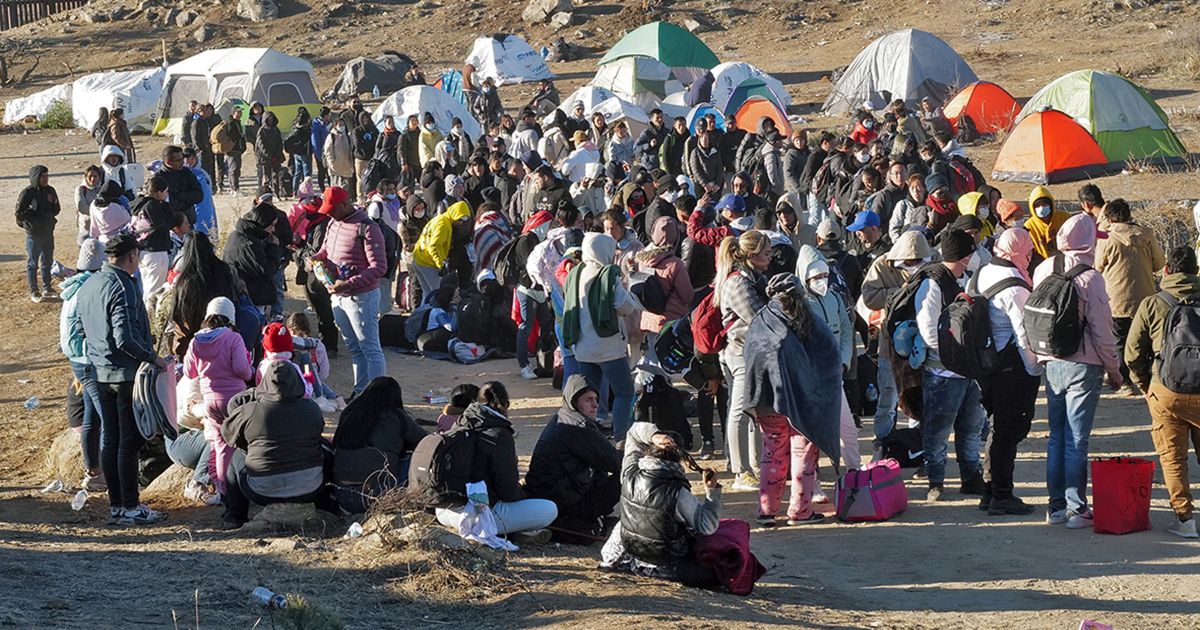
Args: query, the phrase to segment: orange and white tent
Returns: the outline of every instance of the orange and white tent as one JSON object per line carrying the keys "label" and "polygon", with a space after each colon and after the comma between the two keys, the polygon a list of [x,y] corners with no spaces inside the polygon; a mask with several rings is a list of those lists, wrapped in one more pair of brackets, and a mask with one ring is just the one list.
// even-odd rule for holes
{"label": "orange and white tent", "polygon": [[774,102],[759,96],[750,98],[741,105],[735,115],[736,124],[737,128],[753,133],[757,133],[758,123],[762,117],[769,117],[775,122],[777,130],[786,137],[791,135],[791,127],[786,115]]}
{"label": "orange and white tent", "polygon": [[1057,110],[1048,110],[1027,116],[1012,130],[999,153],[992,173],[993,179],[1044,184],[1050,184],[1085,179],[1117,170],[1117,165],[1110,163],[1093,137],[1071,117]]}
{"label": "orange and white tent", "polygon": [[944,114],[957,128],[959,116],[968,115],[980,133],[991,134],[1009,129],[1020,109],[1014,98],[1000,86],[991,82],[981,81],[970,84],[957,93],[944,108]]}

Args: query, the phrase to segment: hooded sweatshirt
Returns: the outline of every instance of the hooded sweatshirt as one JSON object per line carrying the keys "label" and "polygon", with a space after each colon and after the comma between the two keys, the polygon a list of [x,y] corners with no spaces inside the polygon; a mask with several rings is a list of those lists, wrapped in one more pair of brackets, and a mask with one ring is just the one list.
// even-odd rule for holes
{"label": "hooded sweatshirt", "polygon": [[40,177],[49,171],[45,166],[38,165],[31,168],[29,174],[30,185],[21,192],[16,205],[16,213],[19,225],[25,229],[27,233],[37,235],[52,235],[60,209],[60,203],[55,189],[51,186],[40,186],[39,181]]}
{"label": "hooded sweatshirt", "polygon": [[553,500],[561,508],[580,502],[590,492],[597,478],[617,474],[621,463],[621,454],[602,434],[593,418],[584,415],[575,407],[578,397],[589,391],[596,391],[582,374],[571,374],[563,385],[563,405],[548,421],[533,450],[525,480],[526,490],[531,496]]}
{"label": "hooded sweatshirt", "polygon": [[[1142,391],[1148,391],[1151,383],[1161,383],[1159,376],[1159,364],[1167,317],[1174,305],[1155,294],[1143,300],[1133,318],[1125,347],[1125,359],[1129,367],[1130,377]],[[1200,303],[1200,277],[1194,274],[1180,273],[1168,273],[1162,278],[1161,290],[1179,300],[1188,299],[1195,303]]]}
{"label": "hooded sweatshirt", "polygon": [[[1061,360],[1101,366],[1110,374],[1116,373],[1118,369],[1110,305],[1104,277],[1094,269],[1089,269],[1073,279],[1079,296],[1078,308],[1085,323],[1083,338],[1078,352]],[[1093,219],[1084,213],[1068,218],[1058,231],[1056,240],[1057,248],[1065,257],[1064,270],[1068,270],[1079,264],[1094,265],[1097,230]],[[1039,264],[1035,271],[1033,278],[1035,288],[1053,273],[1055,260],[1049,259]],[[1039,361],[1060,360],[1047,355],[1038,355]]]}
{"label": "hooded sweatshirt", "polygon": [[[126,174],[127,157],[121,148],[114,145],[106,145],[100,153],[101,161],[100,166],[104,174],[104,182],[112,181],[117,183],[122,189],[127,200],[132,200],[135,196],[132,179]],[[120,164],[114,166],[109,164],[106,159],[113,155],[120,157]]]}
{"label": "hooded sweatshirt", "polygon": [[[1033,189],[1029,196],[1030,217],[1024,223],[1025,230],[1029,231],[1038,260],[1045,260],[1056,252],[1056,236],[1063,225],[1071,215],[1058,209],[1049,190],[1041,185]],[[1048,199],[1052,205],[1051,215],[1046,219],[1039,218],[1034,211],[1035,202],[1040,199]]]}
{"label": "hooded sweatshirt", "polygon": [[514,502],[526,498],[519,482],[518,461],[515,451],[514,430],[510,421],[499,411],[483,403],[477,402],[467,407],[451,428],[449,433],[468,430],[476,432],[475,454],[469,481],[486,481],[488,490],[489,500],[493,506],[499,501]]}
{"label": "hooded sweatshirt", "polygon": [[812,314],[824,321],[832,333],[838,345],[840,359],[844,368],[849,368],[853,354],[855,332],[851,323],[844,303],[836,291],[828,289],[824,295],[818,295],[809,288],[808,280],[816,275],[830,273],[830,268],[824,257],[816,248],[807,245],[801,247],[797,257],[796,274],[805,285],[805,299]]}
{"label": "hooded sweatshirt", "polygon": [[[616,251],[616,241],[606,234],[589,233],[585,235],[582,247],[582,264],[572,270],[571,276],[577,276],[578,288],[574,301],[569,299],[565,302],[564,335],[570,335],[566,331],[570,311],[575,311],[578,319],[578,339],[573,348],[577,360],[588,363],[602,363],[627,357],[627,333],[625,329],[625,317],[642,307],[635,297],[628,291],[619,277],[614,277],[611,289],[611,306],[598,304],[593,306],[592,300],[608,291],[591,291],[593,283],[600,278],[608,278],[615,268],[613,262]],[[601,337],[592,311],[611,308],[613,312],[600,314],[610,322],[614,317],[618,333]],[[568,288],[568,298],[572,297]]]}
{"label": "hooded sweatshirt", "polygon": [[[1028,338],[1024,323],[1024,309],[1031,290],[1023,286],[1012,286],[1000,291],[988,301],[993,342],[996,349],[1003,350],[1015,340],[1026,372],[1031,375],[1037,375],[1042,372]],[[994,257],[990,263],[981,267],[975,279],[978,293],[985,293],[998,283],[1011,278],[1018,278],[1028,284],[1031,280],[1027,271],[1033,248],[1032,241],[1027,231],[1018,227],[1003,232],[998,238],[994,246]]]}
{"label": "hooded sweatshirt", "polygon": [[449,206],[445,212],[434,217],[427,223],[421,232],[413,251],[413,260],[416,264],[437,269],[441,269],[448,259],[450,254],[454,225],[458,221],[468,219],[470,215],[469,205],[464,201],[459,201]]}
{"label": "hooded sweatshirt", "polygon": [[60,286],[60,294],[63,304],[60,315],[60,348],[70,362],[80,364],[88,364],[87,348],[82,333],[82,327],[78,325],[79,315],[77,311],[77,292],[94,272],[90,271],[81,271],[63,280]]}
{"label": "hooded sweatshirt", "polygon": [[207,399],[229,398],[245,389],[247,381],[253,376],[250,355],[240,334],[227,327],[204,329],[199,331],[192,340],[184,360],[184,372],[187,377],[193,379],[199,378],[201,390]]}
{"label": "hooded sweatshirt", "polygon": [[640,270],[655,274],[667,292],[667,304],[663,315],[646,311],[641,312],[640,325],[641,331],[658,332],[666,322],[684,317],[691,311],[694,295],[694,290],[685,264],[675,253],[681,237],[680,223],[673,217],[662,216],[655,221],[651,229],[651,241],[653,245],[637,253],[634,257]]}
{"label": "hooded sweatshirt", "polygon": [[1165,256],[1152,230],[1135,223],[1109,223],[1107,231],[1108,238],[1098,245],[1099,252],[1095,268],[1103,274],[1110,299],[1113,318],[1129,318],[1133,316],[1142,300],[1156,292],[1154,273],[1165,266]]}

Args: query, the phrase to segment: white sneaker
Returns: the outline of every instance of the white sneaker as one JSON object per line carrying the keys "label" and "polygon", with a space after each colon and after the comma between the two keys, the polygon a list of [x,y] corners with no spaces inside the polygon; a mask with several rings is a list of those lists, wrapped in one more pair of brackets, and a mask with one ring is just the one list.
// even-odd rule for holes
{"label": "white sneaker", "polygon": [[1067,523],[1069,518],[1067,510],[1063,509],[1064,510],[1048,511],[1046,517],[1046,523],[1052,525],[1061,525]]}
{"label": "white sneaker", "polygon": [[818,486],[814,491],[811,499],[812,503],[819,504],[825,504],[830,503],[830,499],[823,490]]}
{"label": "white sneaker", "polygon": [[1070,529],[1078,529],[1089,528],[1093,526],[1093,514],[1091,508],[1084,508],[1083,511],[1077,512],[1073,510],[1068,511],[1067,526]]}
{"label": "white sneaker", "polygon": [[331,414],[337,412],[337,404],[329,399],[322,397],[316,397],[315,401],[323,414]]}
{"label": "white sneaker", "polygon": [[537,378],[537,377],[532,366],[528,365],[521,369],[520,375],[522,379],[529,380],[533,380]]}
{"label": "white sneaker", "polygon": [[1200,538],[1197,531],[1196,521],[1192,518],[1187,521],[1180,521],[1177,517],[1166,529],[1167,532],[1183,538],[1192,539]]}
{"label": "white sneaker", "polygon": [[760,492],[759,481],[752,473],[744,472],[737,475],[731,486],[731,491],[756,492]]}
{"label": "white sneaker", "polygon": [[124,510],[122,517],[118,519],[117,523],[121,525],[148,525],[160,522],[166,519],[166,513],[150,509],[146,504],[140,504],[134,508]]}

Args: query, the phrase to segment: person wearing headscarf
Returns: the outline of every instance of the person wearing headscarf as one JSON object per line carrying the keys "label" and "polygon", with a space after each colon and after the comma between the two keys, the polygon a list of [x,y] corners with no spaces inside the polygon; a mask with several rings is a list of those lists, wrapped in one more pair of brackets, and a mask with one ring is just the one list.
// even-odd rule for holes
{"label": "person wearing headscarf", "polygon": [[982,402],[992,419],[992,431],[984,467],[985,487],[980,507],[991,515],[1028,514],[1035,509],[1013,494],[1014,465],[1018,446],[1027,435],[1031,425],[1042,372],[1028,338],[1024,323],[1025,304],[1030,294],[1031,280],[1027,270],[1033,251],[1033,241],[1025,229],[1015,228],[1004,231],[996,240],[992,260],[981,268],[976,277],[977,290],[988,297],[988,309],[994,347],[999,349],[1000,367],[994,375],[980,380]]}

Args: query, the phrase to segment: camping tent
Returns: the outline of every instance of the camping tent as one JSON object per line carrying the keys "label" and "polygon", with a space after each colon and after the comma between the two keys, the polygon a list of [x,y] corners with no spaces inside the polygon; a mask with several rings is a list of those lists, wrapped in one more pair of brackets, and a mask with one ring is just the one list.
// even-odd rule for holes
{"label": "camping tent", "polygon": [[712,104],[708,103],[702,103],[692,108],[686,116],[689,133],[695,134],[697,121],[701,118],[709,114],[713,114],[716,125],[719,129],[724,130],[725,124],[725,117],[721,111]]}
{"label": "camping tent", "polygon": [[627,34],[610,49],[600,61],[601,67],[620,59],[635,56],[647,56],[655,59],[675,71],[675,76],[685,83],[690,83],[706,70],[718,65],[719,61],[715,54],[696,36],[680,26],[666,22],[659,21],[643,25]]}
{"label": "camping tent", "polygon": [[994,179],[1044,184],[1066,182],[1103,174],[1113,168],[1097,143],[1087,131],[1069,116],[1055,109],[1035,113],[1020,121],[1008,136],[997,158],[992,175]]}
{"label": "camping tent", "polygon": [[498,34],[491,37],[481,37],[476,39],[465,63],[475,68],[472,84],[477,87],[487,78],[492,78],[497,85],[512,84],[542,80],[554,77],[542,56],[525,41],[516,35]]}
{"label": "camping tent", "polygon": [[904,99],[912,107],[924,96],[942,103],[961,87],[978,80],[971,68],[949,45],[934,35],[916,29],[903,29],[880,37],[864,48],[841,75],[821,111],[827,115],[844,114],[858,107],[875,93],[888,91],[893,99]]}
{"label": "camping tent", "polygon": [[216,104],[229,99],[237,98],[250,102],[260,102],[283,121],[292,121],[299,106],[306,106],[314,114],[320,106],[313,79],[313,67],[308,61],[268,48],[230,48],[207,50],[168,67],[154,131],[163,135],[180,133],[183,113],[187,112],[191,100]]}
{"label": "camping tent", "polygon": [[466,98],[463,89],[463,79],[462,72],[457,70],[446,70],[441,75],[433,84],[433,87],[446,92],[462,104],[466,105]]}
{"label": "camping tent", "polygon": [[44,116],[54,102],[59,101],[64,101],[70,105],[72,98],[72,84],[69,83],[55,86],[27,96],[13,99],[8,101],[5,106],[3,124],[12,124],[20,121],[27,117],[31,116],[39,119]]}
{"label": "camping tent", "polygon": [[[785,110],[790,104],[791,98],[781,82],[755,66],[745,62],[728,62],[720,64],[712,69],[713,81],[711,92],[711,102],[723,113],[728,113],[731,100],[737,90],[744,85],[742,93],[751,93],[768,98]],[[746,98],[731,106],[734,112]]]}
{"label": "camping tent", "polygon": [[1145,90],[1118,75],[1094,70],[1080,70],[1063,75],[1041,89],[1028,101],[1018,117],[1018,121],[1047,107],[1059,110],[1072,117],[1092,135],[1110,161],[1151,158],[1168,159],[1180,159],[1187,156],[1186,150],[1169,126],[1167,117]]}
{"label": "camping tent", "polygon": [[448,93],[432,86],[422,85],[407,87],[389,96],[371,114],[376,125],[382,125],[385,116],[392,115],[395,119],[397,128],[403,128],[404,120],[411,114],[422,118],[425,111],[433,114],[438,129],[444,134],[451,130],[453,117],[462,120],[464,131],[473,139],[479,138],[483,133],[482,127],[465,106]]}
{"label": "camping tent", "polygon": [[89,130],[98,120],[99,107],[105,107],[109,109],[122,108],[131,131],[150,131],[154,128],[156,111],[167,72],[164,66],[149,69],[120,72],[108,72],[85,75],[74,82],[72,92],[72,106],[75,125]]}
{"label": "camping tent", "polygon": [[[616,96],[611,90],[591,85],[585,85],[578,88],[562,101],[555,111],[561,110],[571,117],[575,101],[581,102],[584,106],[584,115],[589,116],[598,104]],[[542,118],[541,124],[545,126],[550,125],[554,118],[554,111],[552,111]]]}
{"label": "camping tent", "polygon": [[1001,87],[991,82],[981,81],[969,85],[958,92],[944,108],[943,113],[957,128],[959,116],[968,115],[974,123],[979,132],[989,134],[1007,130],[1011,127],[1014,119],[1020,108],[1013,97]]}
{"label": "camping tent", "polygon": [[678,117],[686,117],[691,110],[691,106],[687,105],[688,92],[684,90],[680,90],[672,93],[662,100],[659,107],[662,111],[665,118],[669,120]]}
{"label": "camping tent", "polygon": [[589,113],[601,113],[605,118],[606,124],[610,130],[617,121],[625,121],[631,135],[636,138],[649,124],[649,118],[646,112],[640,108],[618,97],[614,96],[596,105]]}
{"label": "camping tent", "polygon": [[747,100],[735,113],[736,127],[751,133],[756,133],[758,129],[758,122],[764,116],[774,120],[777,130],[786,137],[791,135],[791,126],[784,112],[773,102],[765,98],[755,96]]}
{"label": "camping tent", "polygon": [[602,65],[590,84],[607,89],[647,111],[659,106],[663,99],[669,94],[676,91],[682,91],[682,85],[671,78],[671,70],[661,62],[653,58],[645,56],[627,56]]}
{"label": "camping tent", "polygon": [[376,87],[381,94],[389,94],[409,85],[404,79],[405,75],[415,64],[409,56],[393,51],[385,51],[373,58],[357,57],[346,63],[341,74],[331,90],[332,94],[339,99],[345,99],[360,94],[373,92]]}

